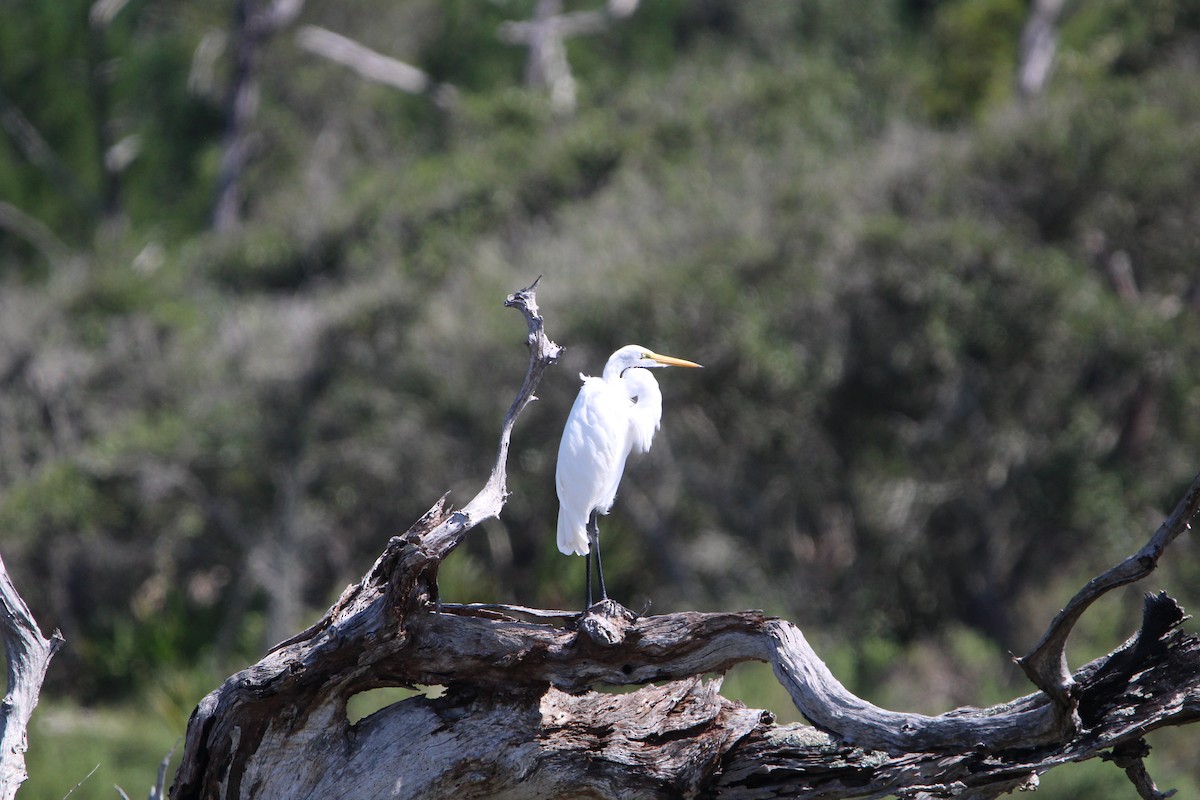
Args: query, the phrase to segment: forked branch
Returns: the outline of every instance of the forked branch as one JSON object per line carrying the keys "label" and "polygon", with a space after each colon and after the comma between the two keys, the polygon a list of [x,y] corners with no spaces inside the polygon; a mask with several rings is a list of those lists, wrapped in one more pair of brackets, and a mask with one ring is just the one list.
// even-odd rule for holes
{"label": "forked branch", "polygon": [[536,302],[536,288],[541,279],[540,275],[530,286],[508,296],[504,306],[518,309],[525,317],[528,327],[527,344],[530,355],[530,363],[522,386],[507,413],[501,428],[500,441],[495,465],[485,486],[467,505],[462,512],[470,518],[470,528],[484,520],[498,516],[507,497],[506,480],[506,467],[512,431],[518,417],[528,404],[536,398],[534,393],[547,369],[556,362],[563,349],[546,336],[544,322]]}
{"label": "forked branch", "polygon": [[1141,549],[1102,574],[1094,578],[1077,593],[1056,616],[1041,639],[1031,652],[1017,661],[1034,684],[1045,692],[1066,712],[1073,715],[1078,702],[1065,653],[1066,643],[1074,627],[1090,605],[1111,590],[1138,581],[1153,572],[1166,547],[1191,526],[1192,522],[1200,511],[1200,474],[1198,474],[1170,516],[1164,521]]}

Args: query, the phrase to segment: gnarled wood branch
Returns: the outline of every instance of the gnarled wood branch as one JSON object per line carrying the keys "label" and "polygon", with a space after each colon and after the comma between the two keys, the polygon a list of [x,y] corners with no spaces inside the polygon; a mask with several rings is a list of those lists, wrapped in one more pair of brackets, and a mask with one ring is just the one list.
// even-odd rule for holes
{"label": "gnarled wood branch", "polygon": [[[437,596],[437,567],[475,524],[499,514],[505,499],[505,466],[512,426],[560,349],[546,337],[531,287],[508,298],[529,321],[530,367],[524,384],[505,420],[495,467],[484,489],[460,511],[439,500],[405,535],[394,538],[360,582],[350,587],[318,623],[275,649],[204,698],[193,714],[171,798],[350,796],[361,798],[698,797],[725,798],[923,796],[993,797],[1016,788],[1036,786],[1039,774],[1058,765],[1131,747],[1154,728],[1190,723],[1200,717],[1200,640],[1181,631],[1182,610],[1166,595],[1148,596],[1141,630],[1123,646],[1068,676],[1072,700],[1068,710],[1043,690],[988,709],[958,709],[935,717],[884,710],[856,697],[840,684],[791,623],[756,612],[671,614],[640,617],[607,600],[580,615],[512,606],[443,604]],[[769,662],[804,716],[816,726],[776,726],[770,712],[747,709],[719,695],[719,681],[703,678],[749,660]],[[447,687],[440,698],[414,697],[352,723],[346,705],[355,694],[378,687],[431,685]],[[1171,530],[1194,517],[1194,488],[1169,521]],[[600,685],[646,685],[626,695],[590,691]],[[1051,628],[1068,632],[1078,614]],[[1136,773],[1136,756],[1124,756]]]}
{"label": "gnarled wood branch", "polygon": [[1072,715],[1077,701],[1065,653],[1066,642],[1075,625],[1090,605],[1111,590],[1137,581],[1151,573],[1168,545],[1186,530],[1190,529],[1192,520],[1200,513],[1200,474],[1198,474],[1170,516],[1165,520],[1141,549],[1102,574],[1094,578],[1075,595],[1053,620],[1040,641],[1029,654],[1017,660],[1032,682],[1054,699],[1064,711]]}

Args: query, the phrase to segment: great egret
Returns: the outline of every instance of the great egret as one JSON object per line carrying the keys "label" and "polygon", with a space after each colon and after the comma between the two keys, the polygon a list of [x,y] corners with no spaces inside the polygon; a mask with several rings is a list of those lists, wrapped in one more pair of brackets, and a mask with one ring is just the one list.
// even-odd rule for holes
{"label": "great egret", "polygon": [[587,556],[587,606],[592,606],[591,561],[590,554],[594,553],[601,599],[607,599],[599,548],[598,514],[607,514],[612,506],[630,451],[647,452],[661,421],[662,399],[658,384],[647,368],[672,366],[698,368],[698,363],[655,353],[639,345],[626,345],[612,354],[599,378],[580,374],[583,384],[567,420],[560,445],[556,473],[556,484],[560,505],[557,527],[557,545],[562,554]]}

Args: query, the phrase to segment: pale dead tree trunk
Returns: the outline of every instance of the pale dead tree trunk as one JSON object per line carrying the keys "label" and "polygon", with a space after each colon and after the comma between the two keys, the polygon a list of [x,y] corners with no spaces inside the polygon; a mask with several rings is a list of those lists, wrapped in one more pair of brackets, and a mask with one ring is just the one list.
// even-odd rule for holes
{"label": "pale dead tree trunk", "polygon": [[529,47],[529,54],[526,62],[525,85],[532,88],[548,90],[553,108],[560,113],[572,113],[576,104],[576,86],[566,55],[565,40],[570,37],[595,33],[605,30],[611,22],[631,15],[636,10],[639,0],[613,0],[602,10],[562,14],[562,0],[537,0],[532,20],[521,22],[506,22],[499,28],[498,35],[503,42]]}
{"label": "pale dead tree trunk", "polygon": [[[530,363],[526,379],[502,426],[498,459],[484,489],[461,510],[440,500],[402,536],[393,537],[360,582],[349,586],[318,623],[277,646],[256,664],[230,677],[199,704],[190,721],[171,798],[518,798],[862,798],[879,796],[988,798],[1037,785],[1041,773],[1071,761],[1105,757],[1127,771],[1143,798],[1160,797],[1143,765],[1146,732],[1200,719],[1200,639],[1182,631],[1183,612],[1166,594],[1147,596],[1141,629],[1119,649],[1072,672],[1063,655],[1067,636],[1088,605],[1105,592],[1145,575],[1200,511],[1200,477],[1143,549],[1086,585],[1055,620],[1035,650],[1019,661],[1040,690],[1000,705],[927,716],[881,709],[844,689],[791,622],[757,613],[681,613],[640,617],[607,600],[580,614],[512,606],[442,603],[436,579],[441,563],[479,523],[498,516],[504,504],[507,453],[514,422],[561,349],[546,336],[531,285],[506,301],[528,319]],[[775,726],[771,712],[746,708],[719,695],[720,680],[702,677],[750,660],[768,662],[810,725]],[[346,702],[357,693],[384,686],[445,685],[443,696],[407,699],[351,724]],[[591,691],[597,685],[644,687],[630,694]]]}
{"label": "pale dead tree trunk", "polygon": [[1021,97],[1027,98],[1039,95],[1051,73],[1057,53],[1058,39],[1057,26],[1065,4],[1065,0],[1032,0],[1030,11],[1020,37],[1018,54],[1017,83],[1018,92]]}
{"label": "pale dead tree trunk", "polygon": [[49,638],[43,636],[28,607],[17,591],[0,559],[0,631],[7,659],[7,692],[0,704],[0,800],[11,800],[28,776],[25,765],[28,723],[37,704],[42,684],[51,659],[63,643],[63,635],[56,629]]}
{"label": "pale dead tree trunk", "polygon": [[272,0],[267,8],[260,10],[258,0],[236,0],[233,33],[233,65],[231,81],[226,98],[226,124],[218,173],[212,225],[216,231],[229,231],[240,223],[242,212],[242,181],[252,148],[252,128],[258,105],[258,72],[262,48],[269,38],[294,21],[303,8],[304,0]]}
{"label": "pale dead tree trunk", "polygon": [[109,29],[114,19],[127,3],[99,0],[90,8],[87,41],[87,73],[89,85],[88,97],[94,122],[94,131],[96,150],[100,157],[99,211],[103,220],[115,229],[120,228],[120,173],[126,164],[110,155],[114,152],[112,102],[111,98],[112,70],[110,64],[113,57],[109,49]]}

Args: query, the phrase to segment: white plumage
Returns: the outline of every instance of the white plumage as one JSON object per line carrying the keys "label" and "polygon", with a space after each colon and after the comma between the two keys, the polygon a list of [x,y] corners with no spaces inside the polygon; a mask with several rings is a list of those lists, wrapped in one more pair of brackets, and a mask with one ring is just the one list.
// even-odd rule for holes
{"label": "white plumage", "polygon": [[[598,529],[593,522],[591,533],[588,527],[595,513],[607,514],[612,507],[629,453],[648,451],[661,420],[662,402],[658,385],[648,369],[667,366],[700,367],[692,362],[657,354],[639,345],[627,345],[611,355],[600,378],[581,375],[583,385],[569,415],[559,448],[556,483],[560,506],[557,529],[557,546],[563,554],[587,556],[595,546],[598,552]],[[603,594],[603,580],[597,551],[597,566]]]}

